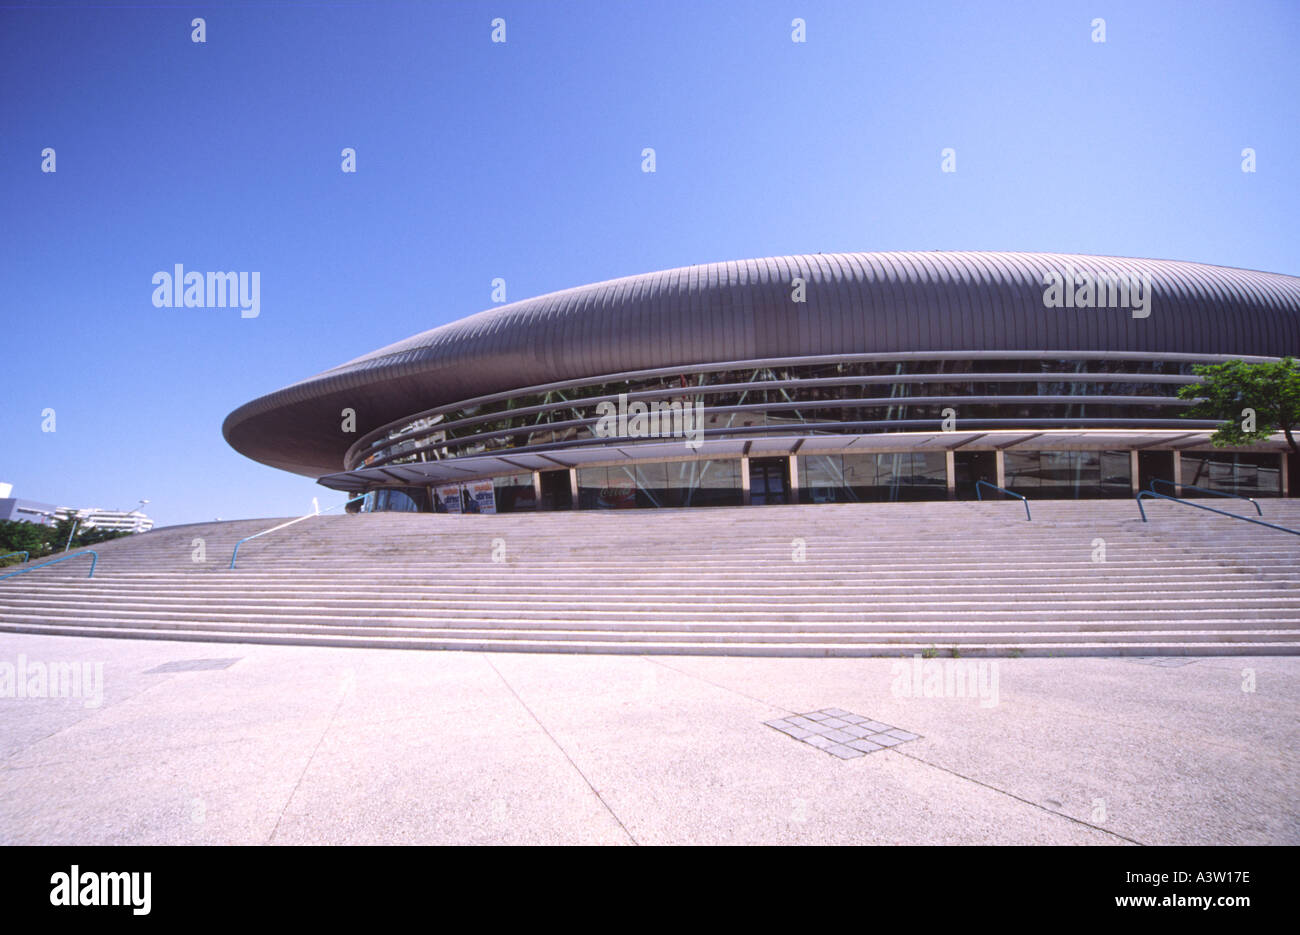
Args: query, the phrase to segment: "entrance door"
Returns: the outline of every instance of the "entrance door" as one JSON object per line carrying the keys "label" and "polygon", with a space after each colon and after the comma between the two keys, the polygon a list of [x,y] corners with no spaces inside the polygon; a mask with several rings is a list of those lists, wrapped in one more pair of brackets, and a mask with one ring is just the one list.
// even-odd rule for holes
{"label": "entrance door", "polygon": [[[991,484],[996,484],[996,453],[991,451],[960,451],[954,452],[955,494],[958,499],[977,499],[976,483],[981,480]],[[983,494],[987,495],[991,492],[984,488]]]}
{"label": "entrance door", "polygon": [[[1138,451],[1139,488],[1145,490],[1150,489],[1150,483],[1153,478],[1157,478],[1173,482],[1177,480],[1173,475],[1173,451]],[[1158,488],[1158,492],[1168,494],[1173,492],[1163,485]]]}
{"label": "entrance door", "polygon": [[565,510],[573,508],[569,470],[541,471],[541,482],[542,498],[540,508],[544,510]]}
{"label": "entrance door", "polygon": [[750,488],[750,501],[752,505],[779,504],[787,504],[788,476],[788,458],[764,458],[749,460]]}

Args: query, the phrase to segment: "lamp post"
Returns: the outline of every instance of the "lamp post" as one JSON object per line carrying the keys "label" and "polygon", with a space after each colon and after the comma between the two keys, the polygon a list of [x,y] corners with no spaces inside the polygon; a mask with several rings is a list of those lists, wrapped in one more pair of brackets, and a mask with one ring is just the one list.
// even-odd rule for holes
{"label": "lamp post", "polygon": [[[151,501],[143,498],[139,500],[137,508],[134,512],[140,512],[143,517],[143,507]],[[136,520],[133,531],[138,532],[141,526],[140,520]]]}

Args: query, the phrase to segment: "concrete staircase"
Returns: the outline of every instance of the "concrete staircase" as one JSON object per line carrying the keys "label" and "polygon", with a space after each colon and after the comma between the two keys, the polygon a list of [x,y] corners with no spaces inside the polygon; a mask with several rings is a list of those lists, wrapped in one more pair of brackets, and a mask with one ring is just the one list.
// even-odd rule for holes
{"label": "concrete staircase", "polygon": [[[1300,654],[1300,538],[1168,502],[1149,502],[1147,525],[1130,501],[1034,501],[1034,522],[1026,522],[1021,502],[836,505],[466,516],[383,514],[320,516],[243,545],[237,570],[226,570],[235,540],[281,522],[269,519],[171,527],[102,545],[95,579],[85,579],[88,562],[79,559],[0,582],[0,631],[113,637],[426,649],[829,656],[937,654],[946,655]],[[1263,501],[1265,520],[1300,529],[1300,501]],[[1248,504],[1216,499],[1211,505],[1254,515]],[[193,560],[199,538],[207,561]]]}

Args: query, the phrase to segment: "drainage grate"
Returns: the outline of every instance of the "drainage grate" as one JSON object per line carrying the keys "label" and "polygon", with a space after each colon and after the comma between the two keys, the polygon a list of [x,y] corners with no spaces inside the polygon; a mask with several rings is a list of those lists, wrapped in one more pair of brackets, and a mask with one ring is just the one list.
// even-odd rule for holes
{"label": "drainage grate", "polygon": [[832,708],[765,722],[766,725],[842,759],[854,758],[916,739],[920,736],[878,721],[856,715],[838,708]]}
{"label": "drainage grate", "polygon": [[1157,656],[1153,657],[1124,657],[1127,661],[1145,665],[1160,667],[1180,667],[1195,663],[1199,660],[1194,658],[1171,656]]}
{"label": "drainage grate", "polygon": [[225,669],[239,661],[242,657],[231,658],[197,659],[175,661],[162,664],[145,672],[144,674],[159,674],[179,672],[215,670]]}

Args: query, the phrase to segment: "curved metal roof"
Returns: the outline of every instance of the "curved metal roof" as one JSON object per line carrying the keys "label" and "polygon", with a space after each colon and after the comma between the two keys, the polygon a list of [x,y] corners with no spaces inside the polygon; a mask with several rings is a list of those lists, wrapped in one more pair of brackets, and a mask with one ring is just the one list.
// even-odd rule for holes
{"label": "curved metal roof", "polygon": [[[1055,254],[972,252],[889,252],[791,256],[697,265],[591,284],[504,305],[413,336],[247,403],[227,416],[222,432],[235,450],[270,465],[314,477],[340,469],[348,446],[365,432],[424,409],[507,390],[623,372],[728,361],[859,353],[1041,350],[1176,353],[1275,357],[1300,353],[1300,277],[1177,261]],[[1130,308],[1045,308],[1043,278],[1068,266],[1080,272],[1150,277],[1153,293],[1150,316],[1135,319]],[[341,410],[348,406],[357,412],[357,434],[340,432]],[[797,276],[807,281],[806,303],[791,302],[791,281]]]}

